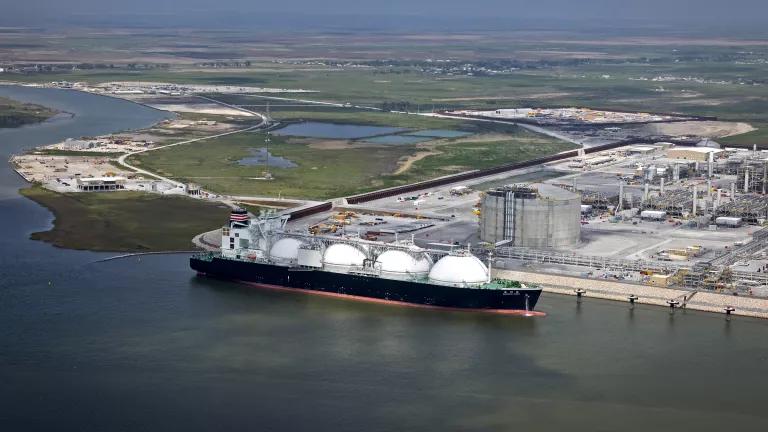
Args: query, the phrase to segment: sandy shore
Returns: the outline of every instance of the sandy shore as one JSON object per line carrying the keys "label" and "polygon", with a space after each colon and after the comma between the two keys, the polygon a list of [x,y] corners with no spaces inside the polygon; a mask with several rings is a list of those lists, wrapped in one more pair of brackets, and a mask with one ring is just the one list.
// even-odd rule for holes
{"label": "sandy shore", "polygon": [[[690,296],[693,291],[654,287],[642,285],[548,274],[503,270],[499,270],[494,273],[498,277],[541,285],[545,292],[569,295],[576,295],[575,290],[582,289],[586,291],[583,297],[588,297],[627,302],[630,295],[635,295],[639,297],[636,303],[669,307],[666,301],[680,298],[684,295]],[[697,292],[687,303],[686,308],[708,312],[723,313],[725,308],[729,306],[735,308],[734,315],[746,316],[760,318],[768,318],[768,299],[727,295],[708,292]]]}
{"label": "sandy shore", "polygon": [[648,124],[645,128],[650,134],[674,135],[682,135],[691,134],[713,138],[719,138],[743,134],[756,130],[753,126],[747,123],[741,122],[709,121],[692,121],[688,122]]}

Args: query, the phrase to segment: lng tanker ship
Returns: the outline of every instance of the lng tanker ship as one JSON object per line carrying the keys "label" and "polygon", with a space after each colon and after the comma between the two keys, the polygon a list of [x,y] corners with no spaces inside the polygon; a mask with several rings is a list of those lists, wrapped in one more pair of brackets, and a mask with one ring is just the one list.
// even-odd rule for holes
{"label": "lng tanker ship", "polygon": [[288,216],[272,215],[251,219],[245,210],[237,209],[232,212],[227,226],[222,228],[221,252],[199,254],[190,258],[190,266],[201,275],[247,283],[265,287],[304,291],[369,300],[435,307],[506,312],[532,312],[539,298],[542,289],[515,281],[490,278],[490,268],[467,250],[448,252],[421,248],[410,242],[387,243],[347,237],[320,236],[285,230]]}

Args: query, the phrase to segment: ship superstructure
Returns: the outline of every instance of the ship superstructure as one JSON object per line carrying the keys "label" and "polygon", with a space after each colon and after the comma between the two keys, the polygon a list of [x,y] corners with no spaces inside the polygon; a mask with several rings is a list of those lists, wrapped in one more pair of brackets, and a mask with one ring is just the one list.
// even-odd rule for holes
{"label": "ship superstructure", "polygon": [[244,209],[232,211],[228,225],[222,228],[221,253],[202,254],[191,258],[191,267],[202,274],[266,286],[305,290],[361,298],[439,307],[496,310],[513,310],[532,311],[542,290],[515,281],[493,280],[488,266],[466,249],[445,251],[421,248],[410,241],[385,242],[364,240],[356,236],[321,236],[285,229],[289,217],[270,214],[252,220]]}

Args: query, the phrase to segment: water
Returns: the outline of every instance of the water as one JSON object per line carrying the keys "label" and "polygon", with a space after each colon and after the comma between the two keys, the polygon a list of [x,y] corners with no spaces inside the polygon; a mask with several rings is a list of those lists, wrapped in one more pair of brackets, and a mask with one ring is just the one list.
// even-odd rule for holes
{"label": "water", "polygon": [[[768,422],[764,396],[768,383],[768,321],[739,318],[727,323],[722,316],[642,306],[631,312],[626,304],[587,299],[578,307],[574,298],[544,295],[538,308],[549,316],[533,319],[470,313],[429,311],[262,290],[194,277],[183,255],[142,257],[101,263],[92,262],[109,254],[67,251],[27,240],[28,233],[49,226],[52,215],[32,202],[13,195],[0,199],[0,391],[0,431],[240,430],[332,430],[343,431],[440,430],[630,431],[671,430],[719,431],[736,426],[745,430],[763,430]],[[149,122],[159,114],[118,101],[83,94],[33,93],[49,105],[70,101],[74,119],[2,133],[0,151],[15,152],[39,139],[46,141],[84,134],[95,115],[116,131],[141,124],[122,118],[129,111]],[[22,182],[0,163],[3,190],[15,190]]]}
{"label": "water", "polygon": [[269,166],[277,168],[293,168],[298,166],[297,164],[283,157],[275,156],[268,152],[266,148],[261,148],[257,149],[250,149],[252,156],[241,159],[237,162],[241,165],[250,166],[263,166],[268,159]]}
{"label": "water", "polygon": [[393,127],[373,126],[316,122],[302,122],[289,125],[273,132],[276,135],[331,139],[356,139],[382,135],[391,134],[404,131],[405,129]]}
{"label": "water", "polygon": [[432,138],[404,135],[383,135],[364,139],[364,142],[373,144],[386,145],[400,145],[415,144],[421,142],[428,141]]}

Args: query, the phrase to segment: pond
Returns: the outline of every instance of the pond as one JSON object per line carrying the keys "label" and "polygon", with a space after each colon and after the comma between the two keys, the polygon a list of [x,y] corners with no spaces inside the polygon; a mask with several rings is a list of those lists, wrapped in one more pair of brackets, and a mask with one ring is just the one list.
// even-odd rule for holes
{"label": "pond", "polygon": [[296,136],[314,138],[337,139],[356,139],[396,133],[406,131],[406,129],[394,127],[376,126],[369,126],[349,124],[326,123],[320,122],[302,122],[289,125],[283,128],[274,131],[272,134],[282,136]]}
{"label": "pond", "polygon": [[257,149],[253,148],[249,150],[253,155],[239,160],[238,163],[245,166],[255,166],[264,165],[268,161],[269,167],[280,168],[293,168],[298,166],[297,164],[283,157],[275,156],[268,152],[266,148],[261,148]]}

